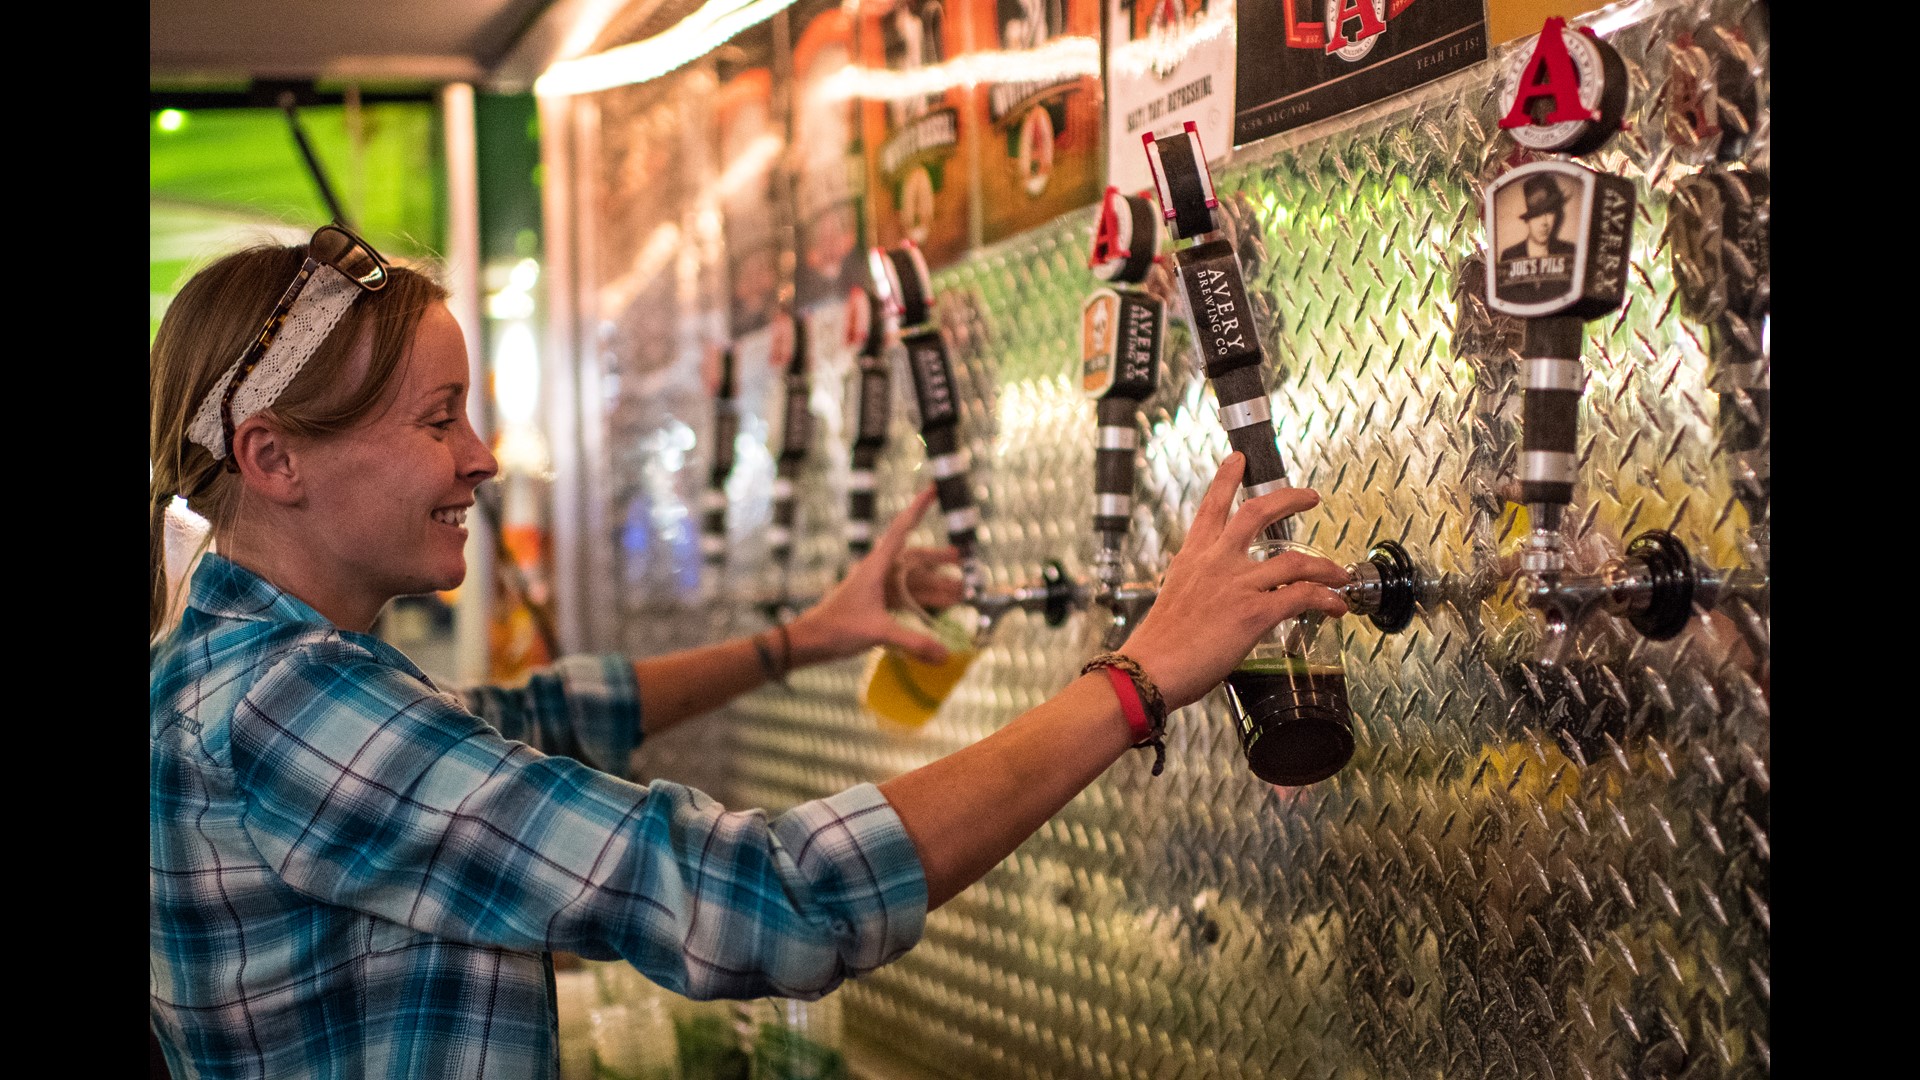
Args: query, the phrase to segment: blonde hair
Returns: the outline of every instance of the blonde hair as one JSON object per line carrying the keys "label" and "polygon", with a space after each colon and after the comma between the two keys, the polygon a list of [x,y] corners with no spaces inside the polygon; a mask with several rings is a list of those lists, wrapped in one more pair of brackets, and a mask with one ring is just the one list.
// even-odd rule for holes
{"label": "blonde hair", "polygon": [[[191,510],[208,521],[215,535],[233,523],[239,504],[237,475],[186,435],[195,411],[221,375],[257,333],[306,258],[307,246],[258,245],[224,256],[191,277],[174,298],[162,320],[150,353],[150,640],[166,627],[171,599],[166,569],[166,512],[176,496],[187,496]],[[449,295],[444,286],[419,269],[393,265],[384,289],[360,297],[274,404],[264,411],[284,430],[297,436],[322,437],[351,428],[377,405],[401,363],[424,313]],[[371,335],[372,361],[357,386],[345,387],[355,346]]]}

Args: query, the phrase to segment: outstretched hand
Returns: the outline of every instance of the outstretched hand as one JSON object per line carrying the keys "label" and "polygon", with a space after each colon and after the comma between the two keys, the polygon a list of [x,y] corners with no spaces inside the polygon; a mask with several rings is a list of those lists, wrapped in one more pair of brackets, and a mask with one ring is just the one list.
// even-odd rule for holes
{"label": "outstretched hand", "polygon": [[1286,488],[1247,500],[1236,511],[1232,504],[1244,470],[1244,456],[1236,452],[1224,459],[1198,509],[1180,552],[1171,560],[1149,614],[1121,648],[1153,678],[1170,710],[1192,703],[1219,684],[1265,634],[1281,622],[1311,609],[1332,617],[1347,614],[1346,602],[1332,589],[1351,581],[1345,569],[1327,559],[1289,551],[1259,562],[1251,558],[1248,550],[1269,524],[1319,504],[1319,494],[1308,488]]}
{"label": "outstretched hand", "polygon": [[945,660],[948,650],[934,637],[913,631],[892,616],[889,610],[903,606],[902,587],[923,607],[935,611],[962,600],[961,579],[941,569],[959,563],[958,552],[952,548],[907,548],[906,539],[936,498],[931,485],[890,521],[867,555],[852,565],[844,578],[816,604],[808,608],[789,625],[796,663],[809,663],[850,657],[876,645],[894,646],[929,664]]}

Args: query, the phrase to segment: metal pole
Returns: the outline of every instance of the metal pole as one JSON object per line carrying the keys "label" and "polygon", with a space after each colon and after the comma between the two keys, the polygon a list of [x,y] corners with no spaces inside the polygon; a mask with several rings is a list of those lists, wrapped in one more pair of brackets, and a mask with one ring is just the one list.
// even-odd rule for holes
{"label": "metal pole", "polygon": [[283,91],[279,98],[279,105],[287,119],[290,130],[312,178],[334,221],[350,229],[354,227],[338,201],[322,167],[311,147],[298,118],[295,94],[291,91]]}
{"label": "metal pole", "polygon": [[[468,415],[478,435],[484,442],[492,443],[492,400],[488,387],[483,310],[474,89],[469,83],[448,84],[440,93],[447,165],[448,201],[446,264],[451,294],[448,304],[464,332],[469,356]],[[466,545],[467,587],[461,589],[454,613],[456,678],[470,685],[487,681],[490,675],[489,628],[492,615],[494,575],[501,569],[496,565],[496,540],[500,523],[497,514],[475,516]]]}

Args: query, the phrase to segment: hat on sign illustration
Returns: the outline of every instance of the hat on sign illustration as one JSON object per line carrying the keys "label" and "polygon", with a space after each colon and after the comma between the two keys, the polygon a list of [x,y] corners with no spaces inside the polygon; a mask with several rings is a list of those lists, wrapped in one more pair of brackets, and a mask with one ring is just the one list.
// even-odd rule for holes
{"label": "hat on sign illustration", "polygon": [[1552,176],[1543,174],[1529,177],[1521,184],[1526,207],[1521,215],[1522,220],[1563,210],[1566,202],[1565,195]]}

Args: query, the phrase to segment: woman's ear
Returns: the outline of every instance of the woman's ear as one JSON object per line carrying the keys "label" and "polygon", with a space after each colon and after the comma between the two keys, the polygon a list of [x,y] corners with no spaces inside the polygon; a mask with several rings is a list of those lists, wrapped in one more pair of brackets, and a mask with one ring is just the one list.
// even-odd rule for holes
{"label": "woman's ear", "polygon": [[232,451],[246,489],[274,503],[285,505],[297,503],[302,496],[299,472],[286,434],[261,417],[253,417],[242,423],[235,432]]}

